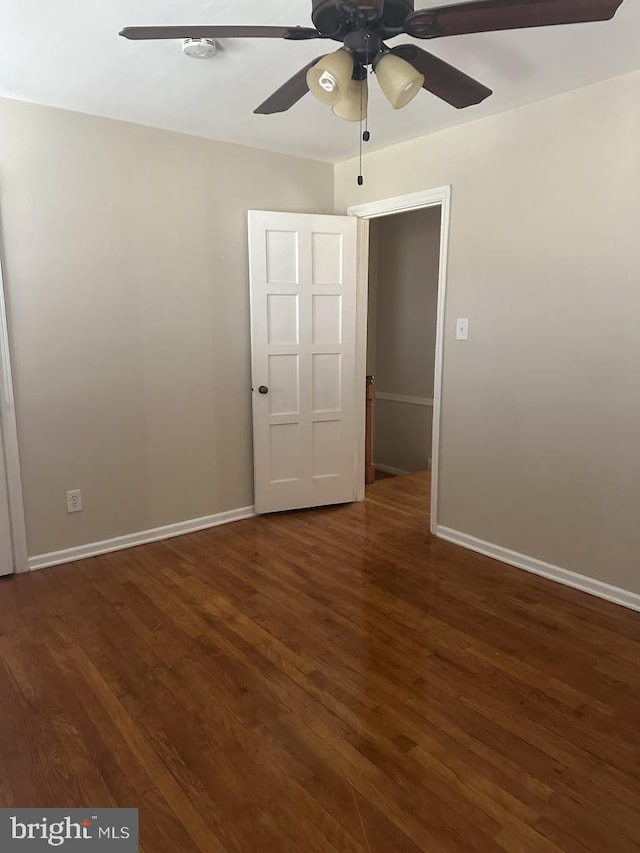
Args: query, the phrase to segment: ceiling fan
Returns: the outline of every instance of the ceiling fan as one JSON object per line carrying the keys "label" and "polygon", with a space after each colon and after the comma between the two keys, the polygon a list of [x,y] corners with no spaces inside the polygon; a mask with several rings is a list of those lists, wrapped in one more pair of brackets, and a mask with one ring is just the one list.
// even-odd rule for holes
{"label": "ceiling fan", "polygon": [[188,26],[126,27],[119,34],[133,40],[169,39],[281,38],[287,40],[327,39],[342,43],[342,47],[333,53],[314,58],[253,111],[261,115],[287,111],[310,90],[318,100],[331,106],[335,114],[346,120],[360,121],[366,116],[368,67],[372,67],[385,95],[395,109],[406,106],[422,87],[458,109],[480,103],[493,93],[491,89],[420,47],[408,43],[389,48],[385,42],[403,33],[422,40],[463,34],[608,20],[613,17],[623,0],[477,0],[415,11],[414,0],[312,0],[312,27],[258,26]]}

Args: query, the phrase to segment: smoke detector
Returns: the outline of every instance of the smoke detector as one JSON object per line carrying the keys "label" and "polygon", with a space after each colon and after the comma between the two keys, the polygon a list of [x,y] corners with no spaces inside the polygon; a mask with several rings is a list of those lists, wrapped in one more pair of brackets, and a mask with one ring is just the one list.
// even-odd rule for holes
{"label": "smoke detector", "polygon": [[217,45],[215,40],[206,38],[188,38],[183,41],[182,51],[185,55],[191,58],[200,59],[209,59],[215,57],[217,53]]}

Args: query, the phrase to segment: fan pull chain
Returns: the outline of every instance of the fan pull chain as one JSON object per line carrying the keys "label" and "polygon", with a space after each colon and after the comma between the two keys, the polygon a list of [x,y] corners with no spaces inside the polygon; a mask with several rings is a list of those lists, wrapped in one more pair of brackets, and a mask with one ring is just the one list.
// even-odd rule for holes
{"label": "fan pull chain", "polygon": [[[368,106],[367,108],[365,118],[365,128],[362,134],[362,140],[365,142],[369,142],[370,138],[370,133],[368,129]],[[367,81],[368,86],[368,80],[366,77]]]}
{"label": "fan pull chain", "polygon": [[[368,105],[365,113],[364,108],[364,85],[360,91],[361,111],[360,130],[359,153],[359,174],[357,180],[358,185],[361,186],[364,184],[363,169],[363,142],[369,142],[370,138],[370,133],[368,129]],[[368,40],[366,44],[365,65],[365,83],[368,87],[369,65],[369,61]]]}
{"label": "fan pull chain", "polygon": [[362,116],[363,106],[363,89],[361,86],[360,97],[361,117],[359,127],[360,132],[359,145],[359,174],[357,180],[358,185],[361,186],[364,184],[363,169],[363,140],[365,135],[363,131],[364,121],[364,117]]}
{"label": "fan pull chain", "polygon": [[[362,138],[364,142],[368,142],[370,139],[370,134],[368,128],[368,104],[367,109],[365,115],[365,127],[363,135],[362,133]],[[369,45],[367,40],[366,45],[366,56],[365,71],[366,73],[365,80],[368,88],[369,64]]]}

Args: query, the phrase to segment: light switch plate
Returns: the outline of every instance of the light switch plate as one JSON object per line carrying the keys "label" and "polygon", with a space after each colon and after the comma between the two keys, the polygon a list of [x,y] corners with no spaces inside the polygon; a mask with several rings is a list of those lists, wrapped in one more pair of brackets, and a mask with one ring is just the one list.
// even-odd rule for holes
{"label": "light switch plate", "polygon": [[456,340],[464,341],[468,340],[468,336],[469,320],[466,318],[458,318],[456,322]]}

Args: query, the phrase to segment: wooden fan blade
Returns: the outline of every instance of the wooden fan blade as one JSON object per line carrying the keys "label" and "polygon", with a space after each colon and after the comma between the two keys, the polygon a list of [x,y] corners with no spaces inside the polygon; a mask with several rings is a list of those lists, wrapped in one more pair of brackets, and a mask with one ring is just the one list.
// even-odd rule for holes
{"label": "wooden fan blade", "polygon": [[480,103],[492,94],[492,90],[453,66],[424,50],[414,45],[400,45],[390,51],[407,61],[425,76],[423,88],[455,107],[460,109]]}
{"label": "wooden fan blade", "polygon": [[613,17],[623,0],[475,0],[477,1],[422,10],[410,14],[405,21],[405,32],[417,38],[430,38],[471,33],[609,20]]}
{"label": "wooden fan blade", "polygon": [[270,114],[287,111],[309,91],[306,78],[308,70],[316,64],[323,56],[318,56],[301,69],[278,89],[258,107],[254,111],[255,114]]}
{"label": "wooden fan blade", "polygon": [[269,26],[202,26],[125,27],[119,34],[125,38],[136,40],[202,38],[218,39],[233,38],[280,38],[296,40],[319,38],[321,34],[314,28]]}

